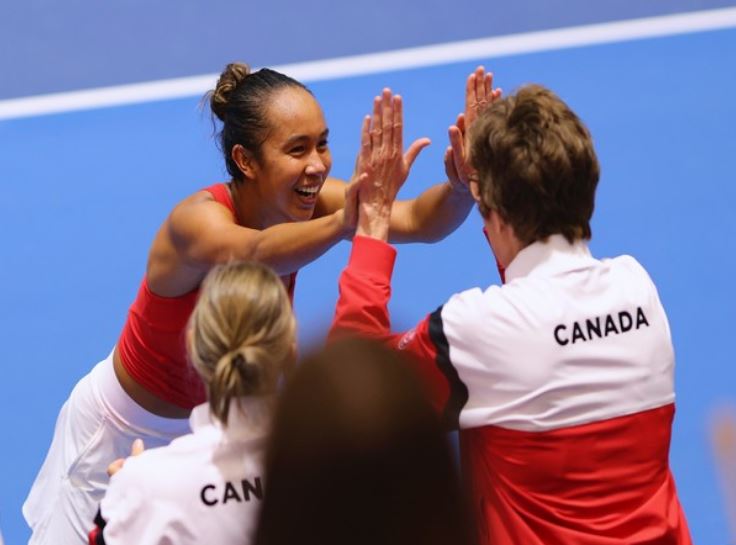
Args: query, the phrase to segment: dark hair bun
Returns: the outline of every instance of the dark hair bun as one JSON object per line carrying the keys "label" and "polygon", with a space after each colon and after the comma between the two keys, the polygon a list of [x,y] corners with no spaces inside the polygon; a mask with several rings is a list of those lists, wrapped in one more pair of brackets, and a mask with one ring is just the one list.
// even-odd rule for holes
{"label": "dark hair bun", "polygon": [[219,78],[215,88],[211,93],[210,102],[212,112],[217,116],[220,121],[225,122],[228,104],[233,92],[236,88],[251,72],[250,68],[247,64],[241,63],[231,63],[226,66]]}

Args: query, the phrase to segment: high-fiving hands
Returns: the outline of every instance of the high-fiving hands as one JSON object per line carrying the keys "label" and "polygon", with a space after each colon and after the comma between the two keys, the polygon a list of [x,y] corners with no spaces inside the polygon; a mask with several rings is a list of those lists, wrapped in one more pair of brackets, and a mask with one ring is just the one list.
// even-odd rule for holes
{"label": "high-fiving hands", "polygon": [[[357,226],[356,234],[386,240],[388,235],[392,205],[400,189],[407,178],[412,165],[419,154],[430,142],[428,138],[421,138],[413,142],[405,153],[403,139],[403,110],[402,99],[386,87],[380,96],[375,97],[372,114],[364,118],[361,131],[361,145],[352,182],[346,187],[345,222]],[[468,161],[468,130],[483,110],[500,97],[502,92],[500,88],[493,88],[493,75],[480,66],[466,79],[465,110],[448,130],[450,143],[444,155],[445,168],[452,191],[467,193],[473,170]]]}
{"label": "high-fiving hands", "polygon": [[374,99],[373,114],[364,118],[361,131],[361,147],[356,167],[358,190],[358,217],[356,234],[380,239],[387,240],[392,205],[400,189],[407,178],[412,165],[422,149],[431,144],[428,138],[421,138],[413,142],[405,153],[403,147],[403,115],[402,100],[399,95],[393,95],[390,89],[386,88],[381,95]]}
{"label": "high-fiving hands", "polygon": [[481,112],[501,96],[502,92],[500,88],[493,88],[493,74],[485,71],[484,66],[479,66],[468,78],[466,83],[465,104],[465,111],[458,116],[455,124],[449,127],[448,132],[450,143],[445,152],[444,160],[446,173],[449,182],[453,189],[461,191],[468,191],[469,180],[473,172],[468,160],[468,129],[476,120]]}

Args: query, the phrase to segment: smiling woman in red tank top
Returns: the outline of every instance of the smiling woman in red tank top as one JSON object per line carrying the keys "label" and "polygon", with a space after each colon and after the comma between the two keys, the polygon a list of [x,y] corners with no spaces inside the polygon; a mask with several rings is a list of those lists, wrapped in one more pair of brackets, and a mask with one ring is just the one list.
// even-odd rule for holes
{"label": "smiling woman in red tank top", "polygon": [[[104,470],[109,461],[126,455],[134,438],[143,437],[148,447],[162,445],[189,430],[186,419],[193,407],[205,400],[203,385],[187,363],[184,348],[184,328],[195,304],[200,284],[212,266],[232,260],[254,260],[270,266],[279,274],[292,296],[298,269],[356,231],[358,181],[349,184],[328,177],[332,163],[328,142],[328,128],[317,100],[302,83],[267,68],[252,73],[245,64],[227,65],[210,96],[211,110],[221,123],[220,144],[231,180],[200,190],[177,204],[161,226],[151,245],[145,274],[119,340],[111,355],[80,381],[59,415],[51,448],[22,510],[33,532],[30,543],[84,543],[90,523],[108,482]],[[395,241],[437,241],[454,230],[465,219],[473,203],[466,187],[447,182],[432,186],[416,199],[396,202],[391,213],[391,238]],[[362,131],[388,129],[387,121],[401,124],[401,99],[386,89],[374,102],[373,119],[366,118]],[[403,177],[420,151],[430,142],[422,138],[411,145],[403,159]]]}

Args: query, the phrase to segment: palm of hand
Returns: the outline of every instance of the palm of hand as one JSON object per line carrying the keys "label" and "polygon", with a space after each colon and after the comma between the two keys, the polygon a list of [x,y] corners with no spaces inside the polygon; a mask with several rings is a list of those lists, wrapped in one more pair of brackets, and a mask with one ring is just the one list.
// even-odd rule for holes
{"label": "palm of hand", "polygon": [[415,141],[404,155],[403,148],[403,108],[401,96],[393,95],[389,89],[384,89],[382,95],[374,99],[373,115],[364,117],[361,135],[361,150],[355,170],[360,173],[360,206],[382,207],[391,206],[407,177],[412,165],[421,150],[431,142],[425,138]]}
{"label": "palm of hand", "polygon": [[445,165],[446,173],[451,184],[455,187],[467,189],[470,180],[475,173],[468,160],[469,143],[468,138],[468,130],[475,122],[483,111],[503,94],[500,88],[493,89],[493,74],[485,72],[484,67],[480,66],[468,77],[466,84],[465,103],[465,111],[457,117],[456,124],[449,127],[448,132],[450,144],[445,153]]}

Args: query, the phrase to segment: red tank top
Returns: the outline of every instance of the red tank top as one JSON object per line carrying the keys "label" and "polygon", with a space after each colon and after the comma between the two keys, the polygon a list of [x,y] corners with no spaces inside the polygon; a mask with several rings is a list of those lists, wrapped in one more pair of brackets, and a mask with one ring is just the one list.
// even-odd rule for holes
{"label": "red tank top", "polygon": [[[118,343],[118,350],[123,366],[131,377],[148,391],[165,401],[184,408],[189,409],[206,401],[205,388],[198,374],[188,363],[185,346],[185,332],[187,323],[198,298],[199,288],[178,297],[162,297],[150,291],[145,276],[136,298],[130,309]],[[227,185],[220,183],[206,188],[216,201],[225,206],[237,217]],[[290,298],[293,302],[296,273],[291,273],[287,287]]]}

